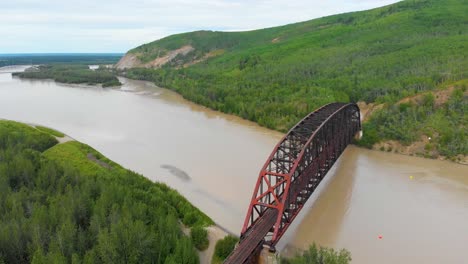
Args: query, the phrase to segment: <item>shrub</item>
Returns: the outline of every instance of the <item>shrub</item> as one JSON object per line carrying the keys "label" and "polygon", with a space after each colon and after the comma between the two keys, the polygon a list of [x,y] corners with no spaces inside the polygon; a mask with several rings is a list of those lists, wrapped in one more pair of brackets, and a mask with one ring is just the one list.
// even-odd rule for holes
{"label": "shrub", "polygon": [[357,145],[362,146],[368,148],[372,148],[372,147],[375,143],[379,142],[379,136],[376,127],[372,124],[368,123],[364,123],[363,126],[363,134],[362,138],[358,141],[357,140]]}
{"label": "shrub", "polygon": [[202,251],[207,249],[209,245],[208,235],[207,230],[201,227],[193,227],[191,230],[190,236],[193,243],[198,250]]}
{"label": "shrub", "polygon": [[319,247],[318,248],[314,243],[310,248],[301,254],[291,259],[282,259],[282,262],[286,264],[320,264],[324,263],[329,264],[348,264],[352,260],[350,252],[344,249],[337,251],[331,248]]}
{"label": "shrub", "polygon": [[[215,247],[215,250],[213,258],[218,261],[224,261],[234,249],[237,242],[238,242],[238,238],[237,238],[233,236],[229,235],[224,238],[218,241]],[[212,261],[215,262],[217,261]]]}
{"label": "shrub", "polygon": [[434,148],[433,144],[429,143],[427,143],[424,148],[425,150],[429,151],[433,149]]}

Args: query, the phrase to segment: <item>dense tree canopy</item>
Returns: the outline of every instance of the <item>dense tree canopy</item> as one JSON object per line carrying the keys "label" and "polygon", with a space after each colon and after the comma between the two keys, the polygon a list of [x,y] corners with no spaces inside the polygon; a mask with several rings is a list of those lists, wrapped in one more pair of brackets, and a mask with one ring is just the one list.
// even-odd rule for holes
{"label": "dense tree canopy", "polygon": [[162,184],[152,182],[140,175],[122,168],[88,146],[77,142],[58,144],[56,139],[45,132],[26,125],[10,121],[0,121],[0,263],[172,263],[195,264],[200,262],[191,238],[182,234],[180,221],[191,227],[202,227],[212,224],[211,220],[175,191]]}
{"label": "dense tree canopy", "polygon": [[58,82],[65,83],[74,83],[78,84],[82,83],[89,84],[100,84],[104,87],[116,86],[121,85],[114,72],[109,70],[104,67],[101,67],[96,70],[91,70],[88,65],[76,64],[55,64],[51,65],[47,65],[39,66],[38,71],[27,71],[12,74],[21,78],[48,79],[52,79]]}

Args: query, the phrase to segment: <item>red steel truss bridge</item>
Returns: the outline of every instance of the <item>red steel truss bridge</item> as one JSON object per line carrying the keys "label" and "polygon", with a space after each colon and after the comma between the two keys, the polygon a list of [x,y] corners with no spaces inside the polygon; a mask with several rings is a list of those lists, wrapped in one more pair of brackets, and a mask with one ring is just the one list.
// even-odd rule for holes
{"label": "red steel truss bridge", "polygon": [[257,263],[259,253],[265,245],[274,251],[276,245],[329,170],[356,134],[361,130],[360,111],[356,103],[332,103],[324,106],[311,113],[294,126],[280,141],[276,146],[261,170],[259,174],[241,233],[240,242],[224,263],[228,264]]}

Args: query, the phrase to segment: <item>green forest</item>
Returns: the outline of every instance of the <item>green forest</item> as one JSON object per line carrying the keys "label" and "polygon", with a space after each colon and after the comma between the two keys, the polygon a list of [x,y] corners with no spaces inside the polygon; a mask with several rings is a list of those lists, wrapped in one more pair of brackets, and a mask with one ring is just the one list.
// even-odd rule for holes
{"label": "green forest", "polygon": [[99,67],[98,69],[94,70],[89,69],[89,66],[85,64],[52,64],[48,65],[39,66],[37,70],[28,70],[21,72],[13,73],[13,75],[21,78],[44,79],[52,79],[58,82],[64,83],[85,84],[93,85],[98,84],[102,84],[103,87],[109,87],[121,85],[114,72],[103,67]]}
{"label": "green forest", "polygon": [[[382,130],[381,124],[390,122],[392,126],[410,125],[409,119],[403,122],[389,121],[396,110],[393,106],[401,99],[430,91],[434,91],[468,78],[468,6],[465,0],[406,0],[387,6],[370,10],[336,15],[284,26],[244,32],[226,32],[200,31],[175,35],[129,50],[143,62],[147,62],[185,45],[191,45],[195,50],[185,55],[179,55],[161,68],[156,69],[140,68],[124,69],[122,73],[131,78],[149,80],[160,86],[175,90],[189,100],[226,113],[234,114],[269,128],[285,132],[304,116],[324,104],[337,101],[345,102],[356,101],[386,105],[385,110],[377,111],[376,116],[366,128],[373,127],[371,138],[364,132],[365,146],[383,139],[401,140],[406,145],[417,139],[416,132],[404,139],[399,135]],[[434,137],[445,134],[433,147],[445,155],[466,154],[466,118],[459,118],[466,107],[461,105],[456,115],[448,115],[444,121],[439,118],[444,113],[442,109],[431,112],[431,118],[421,117],[411,119],[411,127],[406,127],[405,131],[416,127],[422,131],[433,130]],[[447,142],[453,145],[465,145],[458,148],[447,146]],[[466,105],[466,96],[461,96],[462,105]]]}
{"label": "green forest", "polygon": [[114,163],[87,145],[74,141],[59,144],[56,138],[48,133],[57,134],[49,129],[37,129],[31,126],[11,121],[0,120],[0,263],[135,263],[194,264],[199,263],[198,255],[191,237],[184,235],[181,230],[181,223],[193,229],[202,246],[206,243],[199,228],[214,224],[212,220],[192,205],[176,191],[161,183],[155,183]]}

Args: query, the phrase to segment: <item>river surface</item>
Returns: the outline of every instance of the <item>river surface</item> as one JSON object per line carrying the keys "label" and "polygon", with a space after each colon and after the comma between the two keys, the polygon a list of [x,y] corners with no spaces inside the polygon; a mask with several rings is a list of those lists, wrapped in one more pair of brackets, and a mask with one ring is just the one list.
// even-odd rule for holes
{"label": "river surface", "polygon": [[[124,84],[121,88],[114,89],[80,85],[65,85],[46,80],[23,80],[10,76],[11,68],[0,68],[0,118],[45,125],[59,130],[80,141],[90,145],[111,159],[155,181],[163,182],[176,189],[223,227],[234,233],[239,233],[259,170],[282,135],[239,118],[212,111],[184,100],[179,95],[146,82],[121,79]],[[468,241],[468,167],[448,162],[430,160],[362,149],[349,146],[309,201],[278,246],[284,255],[291,255],[297,249],[303,249],[315,241],[319,244],[336,248],[345,248],[351,251],[354,263],[467,263]],[[17,72],[25,67],[13,67]]]}

